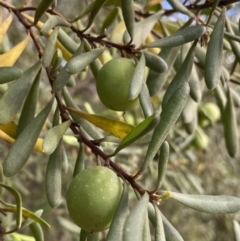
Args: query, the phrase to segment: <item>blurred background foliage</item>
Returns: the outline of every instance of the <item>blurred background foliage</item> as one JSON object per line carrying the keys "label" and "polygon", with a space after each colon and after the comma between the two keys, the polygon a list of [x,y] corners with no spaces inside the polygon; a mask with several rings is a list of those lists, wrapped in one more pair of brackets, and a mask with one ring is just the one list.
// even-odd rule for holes
{"label": "blurred background foliage", "polygon": [[[223,137],[223,130],[218,107],[212,91],[208,91],[202,83],[203,93],[202,100],[197,107],[197,116],[200,134],[192,136],[193,141],[189,141],[189,136],[182,122],[178,122],[168,138],[171,149],[167,173],[163,185],[163,189],[185,193],[240,196],[239,176],[240,170],[240,155],[233,159],[227,154]],[[79,240],[79,229],[69,218],[64,199],[67,188],[71,179],[74,166],[78,151],[78,144],[72,135],[71,131],[67,131],[64,142],[69,162],[69,169],[67,173],[63,173],[62,204],[53,210],[48,204],[46,198],[44,181],[48,156],[41,153],[33,153],[24,169],[7,181],[13,185],[22,195],[24,207],[33,210],[44,209],[42,217],[51,225],[52,229],[44,229],[46,240],[57,240],[61,241],[70,240]],[[212,241],[216,240],[220,241],[233,240],[233,219],[240,221],[240,214],[224,215],[211,215],[198,212],[183,206],[172,200],[161,201],[160,208],[163,213],[182,235],[185,240]],[[77,104],[85,111],[119,118],[123,120],[122,113],[117,113],[106,109],[100,102],[96,92],[95,81],[90,71],[83,73],[76,76],[76,85],[69,90]],[[123,150],[113,159],[127,170],[134,172],[142,161],[148,145],[132,145],[132,146]],[[25,30],[14,16],[14,20],[0,47],[1,54],[5,52],[25,37]],[[91,1],[71,0],[73,1],[58,1],[56,10],[61,13],[67,18],[72,19],[80,13]],[[16,65],[24,70],[28,68],[31,63],[37,61],[38,57],[34,46],[31,42],[19,59]],[[154,188],[156,177],[157,162],[153,162],[149,169],[141,178],[142,185],[149,189]],[[45,74],[43,70],[37,113],[46,104],[50,97],[45,93],[50,93],[49,83],[44,78]],[[113,7],[101,9],[90,30],[92,34],[99,35],[102,24],[107,14]],[[179,14],[174,14],[163,18],[169,31],[173,31],[174,26],[178,26],[179,22],[186,21],[186,16]],[[129,123],[135,124],[144,119],[139,107],[134,110],[126,113],[124,118]],[[118,27],[121,17],[117,17],[105,33],[114,40],[118,38],[122,26]],[[230,72],[235,60],[234,54],[230,51],[225,51],[223,64]],[[239,20],[240,10],[240,3],[229,6],[228,15],[233,21]],[[11,145],[0,139],[0,158],[4,159]],[[93,165],[96,161],[90,150],[85,147],[85,165]],[[1,215],[3,226],[13,225],[14,215],[7,214],[7,218]],[[138,0],[139,10],[144,6],[157,5],[158,1]],[[160,94],[152,98],[155,107],[159,106],[166,87],[165,85]],[[206,114],[206,106],[210,102],[217,116],[211,116],[212,112]],[[239,99],[240,89],[238,84],[230,83]],[[1,195],[10,203],[14,201],[6,191]],[[11,5],[22,6],[26,1],[12,0]],[[237,118],[239,127],[240,114],[240,101],[236,107]],[[107,144],[104,148],[108,154],[113,149],[113,145]],[[51,126],[51,116],[41,135],[44,136],[47,128]],[[8,84],[2,84],[0,88],[0,96],[6,89]],[[199,79],[202,75],[202,68],[196,63]],[[169,8],[168,4],[164,1],[160,1],[162,8]],[[239,79],[239,63],[234,78]],[[41,1],[33,0],[32,5],[37,6]],[[71,37],[78,42],[76,34],[70,33]],[[84,25],[87,21],[87,16],[80,20]],[[120,55],[114,49],[112,53],[115,57]],[[25,228],[22,233],[32,235]],[[7,17],[7,12],[3,10],[3,18]],[[6,240],[18,240],[11,237],[6,237]],[[132,194],[132,202],[137,201]],[[174,74],[173,70],[168,79]],[[206,16],[202,15],[203,21]],[[34,14],[30,10],[29,14]],[[240,131],[238,127],[238,136]]]}

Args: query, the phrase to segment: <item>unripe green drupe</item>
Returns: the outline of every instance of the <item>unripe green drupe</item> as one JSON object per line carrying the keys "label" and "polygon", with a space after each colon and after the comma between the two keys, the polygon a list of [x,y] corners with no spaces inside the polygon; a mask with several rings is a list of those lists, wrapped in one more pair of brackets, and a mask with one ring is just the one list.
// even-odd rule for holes
{"label": "unripe green drupe", "polygon": [[134,73],[135,65],[133,61],[129,59],[123,58],[119,58],[117,59],[113,59],[106,63],[101,69],[98,74],[96,86],[98,95],[103,104],[110,109],[117,111],[126,111],[131,109],[138,103],[138,98],[131,100],[128,99],[130,84]]}
{"label": "unripe green drupe", "polygon": [[70,185],[67,192],[66,199],[68,210],[70,215],[73,220],[78,226],[84,230],[91,232],[97,231],[95,232],[101,231],[107,229],[110,225],[113,218],[122,194],[123,187],[120,179],[113,171],[108,168],[100,166],[96,166],[84,170],[75,176]]}

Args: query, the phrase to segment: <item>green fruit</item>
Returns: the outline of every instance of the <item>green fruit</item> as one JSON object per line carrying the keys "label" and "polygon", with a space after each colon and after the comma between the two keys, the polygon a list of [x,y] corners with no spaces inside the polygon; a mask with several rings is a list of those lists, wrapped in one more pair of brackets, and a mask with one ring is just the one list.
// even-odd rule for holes
{"label": "green fruit", "polygon": [[110,109],[117,111],[126,111],[132,109],[137,103],[138,98],[131,100],[128,99],[129,91],[130,86],[134,71],[135,66],[133,61],[125,58],[121,58],[117,59],[113,59],[106,63],[101,69],[97,77],[97,81],[96,85],[98,94],[100,99],[104,105]]}
{"label": "green fruit", "polygon": [[67,192],[66,199],[68,210],[70,215],[73,220],[78,226],[84,230],[91,232],[97,231],[95,232],[101,231],[107,229],[110,225],[113,218],[122,194],[123,187],[120,178],[111,170],[105,167],[97,166],[84,170],[75,176],[70,185]]}
{"label": "green fruit", "polygon": [[221,115],[219,107],[214,103],[210,102],[209,102],[200,107],[199,113],[200,111],[199,116],[200,114],[199,122],[202,127],[204,127],[209,126],[209,125],[214,123],[220,120]]}

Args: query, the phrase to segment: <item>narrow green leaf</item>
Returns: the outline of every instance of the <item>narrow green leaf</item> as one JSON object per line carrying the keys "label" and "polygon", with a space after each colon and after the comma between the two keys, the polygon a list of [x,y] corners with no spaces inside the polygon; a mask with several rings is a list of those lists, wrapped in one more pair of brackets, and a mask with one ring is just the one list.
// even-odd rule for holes
{"label": "narrow green leaf", "polygon": [[194,14],[187,8],[178,0],[168,0],[168,2],[172,7],[172,8],[178,12],[180,12],[187,15],[192,18],[196,18],[195,14]]}
{"label": "narrow green leaf", "polygon": [[238,145],[239,141],[238,138],[238,134],[237,119],[233,101],[232,96],[232,94],[229,87],[227,90],[227,100],[226,105],[223,111],[222,119],[223,123],[224,131],[225,142],[228,153],[231,157],[236,157],[238,153]]}
{"label": "narrow green leaf", "polygon": [[144,226],[143,231],[142,237],[142,241],[151,241],[151,235],[149,223],[148,215],[146,214]]}
{"label": "narrow green leaf", "polygon": [[190,90],[190,95],[191,97],[194,101],[199,103],[201,101],[202,97],[202,90],[199,77],[197,71],[195,64],[194,63],[192,69],[189,82]]}
{"label": "narrow green leaf", "polygon": [[233,226],[234,236],[235,240],[234,238],[235,241],[240,241],[240,227],[239,223],[235,220],[233,220]]}
{"label": "narrow green leaf", "polygon": [[35,241],[42,241],[46,240],[44,238],[44,234],[42,228],[40,224],[36,222],[32,223],[29,226],[31,230],[31,232],[33,236],[35,239]]}
{"label": "narrow green leaf", "polygon": [[62,177],[61,173],[62,173],[63,150],[62,140],[61,139],[54,152],[50,155],[47,166],[45,183],[46,189],[46,193],[48,201],[51,207],[57,207],[61,202],[61,188],[62,180],[61,182]]}
{"label": "narrow green leaf", "polygon": [[39,86],[41,75],[41,69],[40,69],[34,81],[28,94],[24,103],[20,117],[18,122],[17,131],[17,136],[19,136],[19,135],[22,131],[34,117],[35,115],[38,99],[39,90]]}
{"label": "narrow green leaf", "polygon": [[5,188],[6,189],[14,196],[16,204],[16,228],[15,228],[11,231],[4,232],[7,233],[5,234],[10,233],[21,228],[22,220],[22,199],[20,193],[15,189],[2,183],[0,183],[0,186]]}
{"label": "narrow green leaf", "polygon": [[129,44],[131,43],[134,38],[134,5],[133,0],[121,0],[121,5],[122,13],[126,28],[130,36],[130,39]]}
{"label": "narrow green leaf", "polygon": [[110,10],[103,22],[101,27],[100,32],[103,34],[106,29],[112,24],[117,16],[118,16],[119,12],[118,8],[112,8],[114,9]]}
{"label": "narrow green leaf", "polygon": [[102,116],[93,114],[89,114],[85,112],[67,107],[66,108],[66,109],[80,116],[91,123],[110,134],[116,137],[123,139],[134,127],[134,126],[118,120]]}
{"label": "narrow green leaf", "polygon": [[90,27],[99,11],[102,7],[107,1],[108,0],[95,0],[95,2],[94,2],[90,12],[90,15],[88,19],[88,23],[86,27],[83,31],[87,30]]}
{"label": "narrow green leaf", "polygon": [[[35,221],[29,218],[26,218],[22,223],[21,227],[22,229],[28,226]],[[43,213],[43,209],[40,209],[35,212],[34,213],[36,216],[41,217],[41,216]]]}
{"label": "narrow green leaf", "polygon": [[155,234],[155,241],[166,241],[164,229],[163,224],[161,213],[159,209],[156,204],[157,203],[154,203],[155,215],[156,219]]}
{"label": "narrow green leaf", "polygon": [[214,28],[209,41],[206,56],[204,74],[206,84],[208,88],[208,89],[212,90],[213,89],[218,85],[221,74],[222,58],[223,45],[224,31],[225,17],[226,11],[224,7],[222,11],[222,12],[217,21]]}
{"label": "narrow green leaf", "polygon": [[49,155],[52,154],[57,147],[59,142],[63,136],[64,134],[71,124],[71,120],[68,120],[56,126],[55,126],[48,131],[43,141],[43,152]]}
{"label": "narrow green leaf", "polygon": [[167,63],[168,67],[167,71],[166,71],[162,73],[158,73],[152,70],[150,70],[146,82],[149,90],[150,96],[153,96],[157,94],[161,89],[166,81],[169,74],[176,59],[178,55],[179,48],[177,47],[173,48],[163,48],[160,53],[159,56],[160,57]]}
{"label": "narrow green leaf", "polygon": [[70,24],[62,18],[60,17],[55,15],[51,15],[47,21],[45,23],[40,31],[41,34],[44,35],[48,34],[49,31],[56,26],[70,27]]}
{"label": "narrow green leaf", "polygon": [[149,92],[148,88],[145,81],[143,82],[145,83],[143,83],[141,91],[139,95],[139,99],[141,107],[145,117],[146,118],[152,115],[153,113],[153,108]]}
{"label": "narrow green leaf", "polygon": [[[29,218],[36,222],[38,222],[40,224],[44,225],[46,227],[50,228],[51,226],[44,220],[36,214],[23,207],[22,208],[22,215],[25,219]],[[0,202],[4,205],[8,207],[6,208],[2,208],[3,212],[4,211],[15,213],[17,212],[17,208],[16,205],[11,204],[7,203],[0,199]]]}
{"label": "narrow green leaf", "polygon": [[[230,38],[229,42],[231,46],[232,50],[236,57],[239,63],[240,61],[240,44],[237,42],[231,39]],[[225,21],[226,19],[226,28],[229,33],[235,35],[234,30],[232,26],[232,23],[226,15]]]}
{"label": "narrow green leaf", "polygon": [[184,83],[181,87],[178,88],[170,98],[166,105],[164,107],[161,114],[160,115],[160,120],[153,133],[152,138],[148,147],[147,153],[145,157],[144,161],[140,169],[136,175],[135,174],[136,177],[140,175],[149,165],[149,164],[154,157],[167,136],[170,131],[178,119],[185,105],[190,91],[188,83]]}
{"label": "narrow green leaf", "polygon": [[144,80],[145,74],[144,76],[145,68],[145,59],[144,54],[141,54],[141,56],[135,67],[133,75],[130,86],[129,90],[128,97],[129,100],[133,100],[137,98],[142,88],[142,87]]}
{"label": "narrow green leaf", "polygon": [[223,113],[224,110],[226,105],[226,96],[220,84],[214,89],[214,93],[216,100],[217,104],[219,107],[222,113]]}
{"label": "narrow green leaf", "polygon": [[18,79],[14,82],[4,94],[0,101],[0,110],[1,108],[0,117],[0,124],[6,124],[14,119],[14,118],[20,109],[25,98],[27,94],[31,87],[32,83],[41,67],[41,62],[39,61],[29,69]]}
{"label": "narrow green leaf", "polygon": [[164,141],[160,149],[160,154],[158,164],[158,179],[157,183],[158,183],[156,188],[155,189],[156,192],[162,185],[165,174],[166,169],[167,167],[169,155],[169,145],[167,141]]}
{"label": "narrow green leaf", "polygon": [[70,60],[69,61],[66,65],[66,72],[68,72],[70,74],[75,74],[80,72],[91,63],[96,59],[104,52],[105,48],[97,48],[85,53],[80,54],[80,55],[75,57]]}
{"label": "narrow green leaf", "polygon": [[50,73],[51,77],[55,79],[57,75],[59,70],[60,70],[63,59],[63,55],[61,50],[59,49],[57,49],[54,54],[52,59],[51,66],[52,67]]}
{"label": "narrow green leaf", "polygon": [[124,224],[127,217],[128,211],[128,196],[129,188],[128,184],[125,183],[123,188],[123,192],[120,200],[114,217],[110,227],[109,230],[106,240],[107,241],[122,241],[123,234],[124,228]]}
{"label": "narrow green leaf", "polygon": [[204,26],[200,25],[194,25],[196,26],[192,26],[181,29],[170,36],[166,37],[144,45],[142,48],[153,48],[157,47],[158,48],[175,47],[195,40],[202,36],[206,31],[206,29]]}
{"label": "narrow green leaf", "polygon": [[213,0],[212,7],[210,9],[210,13],[208,17],[208,19],[206,25],[208,25],[212,16],[213,13],[218,5],[219,1],[220,0]]}
{"label": "narrow green leaf", "polygon": [[184,241],[182,237],[179,233],[174,227],[166,218],[163,214],[161,214],[162,220],[163,222],[165,235],[166,241]]}
{"label": "narrow green leaf", "polygon": [[72,75],[66,72],[66,68],[64,66],[60,71],[53,83],[52,89],[54,93],[55,93],[62,90],[62,88],[66,85],[69,80],[71,76]]}
{"label": "narrow green leaf", "polygon": [[185,82],[189,82],[190,75],[191,73],[194,60],[195,53],[195,49],[197,42],[198,41],[195,41],[189,51],[185,59],[180,68],[177,72],[166,91],[162,101],[162,105],[164,109],[164,107],[167,103],[169,99],[176,90]]}
{"label": "narrow green leaf", "polygon": [[148,67],[152,70],[159,73],[165,72],[167,70],[168,66],[167,64],[161,57],[151,53],[151,52],[146,51],[142,51],[143,55],[144,54],[146,62],[146,66]]}
{"label": "narrow green leaf", "polygon": [[63,155],[62,166],[62,171],[65,173],[69,172],[68,171],[69,163],[67,154],[65,149],[63,145],[63,142],[62,145],[62,150],[63,154],[61,155]]}
{"label": "narrow green leaf", "polygon": [[[90,68],[92,72],[94,77],[95,77],[96,80],[98,75],[98,74],[101,68],[102,68],[102,64],[100,60],[98,58],[90,64]],[[85,51],[89,51],[93,49],[91,47],[90,44],[86,41],[84,41],[84,47]]]}
{"label": "narrow green leaf", "polygon": [[[71,77],[72,75],[66,71],[67,63],[63,68],[59,67],[60,70],[54,82],[53,83],[52,89],[55,93],[61,90],[67,83]],[[71,57],[69,61],[70,61],[77,56],[83,53],[84,47],[84,43],[83,41]]]}
{"label": "narrow green leaf", "polygon": [[140,138],[141,137],[145,135],[156,126],[159,120],[157,114],[154,114],[147,118],[131,130],[120,143],[116,150],[115,150],[114,154],[116,154],[121,150],[130,145]]}
{"label": "narrow green leaf", "polygon": [[52,4],[55,1],[53,0],[42,0],[38,6],[35,12],[34,21],[34,25],[38,22],[41,17],[47,10]]}
{"label": "narrow green leaf", "polygon": [[44,68],[49,67],[50,65],[54,54],[55,48],[56,43],[59,30],[59,28],[55,28],[49,38],[45,46],[44,51],[42,58],[42,64]]}
{"label": "narrow green leaf", "polygon": [[[101,136],[97,130],[88,122],[78,115],[74,113],[71,112],[70,114],[74,121],[80,124],[80,125],[87,134],[94,139],[100,139],[101,137]],[[69,92],[68,93],[68,89],[65,87],[63,90],[63,97],[66,104],[69,107],[79,110],[78,106],[76,105]]]}
{"label": "narrow green leaf", "polygon": [[179,202],[184,205],[201,212],[217,214],[223,214],[232,213],[236,212],[240,210],[240,199],[236,197],[230,196],[225,196],[201,195],[185,194],[173,192],[170,192],[170,198],[171,198]]}
{"label": "narrow green leaf", "polygon": [[196,123],[197,117],[197,113],[198,103],[191,99],[193,98],[188,98],[187,102],[183,110],[181,115],[183,124],[188,134],[192,134],[195,131],[197,122]]}
{"label": "narrow green leaf", "polygon": [[[135,22],[134,29],[134,38],[132,44],[134,44],[137,48],[141,46],[146,39],[149,34],[153,28],[157,21],[164,13],[164,11],[160,11],[143,20],[136,23]],[[127,31],[126,31],[123,38],[125,43],[131,42],[130,41],[131,39]]]}
{"label": "narrow green leaf", "polygon": [[80,143],[78,154],[75,164],[73,174],[73,178],[80,172],[84,170],[85,169],[84,156],[84,150],[83,145],[84,144]]}
{"label": "narrow green leaf", "polygon": [[67,34],[62,28],[59,29],[58,38],[59,42],[71,53],[74,54],[78,48],[79,46],[79,44],[75,42],[71,36],[72,35]]}
{"label": "narrow green leaf", "polygon": [[149,197],[147,193],[145,193],[138,202],[133,208],[130,212],[128,217],[125,223],[123,235],[123,240],[126,241],[130,241],[135,240],[142,241],[142,234],[144,226],[145,218],[147,214],[147,212]]}
{"label": "narrow green leaf", "polygon": [[37,140],[44,124],[51,109],[54,99],[53,97],[52,99],[45,107],[25,128],[21,133],[12,146],[3,164],[4,175],[7,177],[10,177],[14,175],[25,165]]}
{"label": "narrow green leaf", "polygon": [[17,67],[13,66],[14,67],[0,67],[0,76],[1,76],[0,80],[0,84],[3,84],[19,78],[22,76],[23,72],[22,70]]}

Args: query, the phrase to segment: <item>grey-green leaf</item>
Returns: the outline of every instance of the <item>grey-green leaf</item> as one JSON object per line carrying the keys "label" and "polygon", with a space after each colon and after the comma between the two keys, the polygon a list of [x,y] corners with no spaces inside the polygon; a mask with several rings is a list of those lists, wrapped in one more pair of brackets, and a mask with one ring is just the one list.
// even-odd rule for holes
{"label": "grey-green leaf", "polygon": [[56,15],[51,15],[47,21],[45,23],[42,28],[40,32],[42,35],[46,35],[50,30],[56,26],[70,27],[70,24],[62,18]]}
{"label": "grey-green leaf", "polygon": [[153,133],[151,141],[150,141],[144,161],[140,169],[136,175],[134,176],[139,176],[148,166],[154,157],[167,136],[171,129],[174,125],[178,119],[186,103],[190,91],[188,83],[184,83],[182,86],[177,89],[168,101],[166,105],[164,107],[161,114],[160,115],[160,120]]}
{"label": "grey-green leaf", "polygon": [[[141,46],[153,28],[157,21],[164,13],[164,11],[160,11],[143,20],[138,22],[134,25],[134,38],[132,44],[134,44],[137,48]],[[124,42],[126,43],[130,42],[131,39],[127,31],[124,34]]]}
{"label": "grey-green leaf", "polygon": [[185,82],[189,82],[189,80],[191,73],[194,60],[195,53],[195,49],[197,42],[198,41],[195,41],[189,51],[185,59],[180,68],[177,72],[167,89],[163,98],[162,104],[163,108],[167,103],[169,99],[176,90]]}
{"label": "grey-green leaf", "polygon": [[128,195],[129,189],[128,184],[125,183],[124,186],[122,195],[120,200],[114,217],[110,227],[109,230],[106,240],[107,241],[122,241],[124,224],[127,217],[128,211]]}
{"label": "grey-green leaf", "polygon": [[158,184],[155,190],[156,191],[162,186],[163,180],[167,166],[169,155],[169,145],[167,141],[164,141],[160,149],[160,152],[158,164],[158,180],[157,182]]}
{"label": "grey-green leaf", "polygon": [[141,198],[138,202],[133,208],[130,212],[125,224],[124,229],[124,233],[123,240],[126,241],[130,241],[135,240],[142,241],[142,234],[144,226],[145,219],[147,212],[148,206],[149,196],[146,192]]}
{"label": "grey-green leaf", "polygon": [[54,152],[50,155],[47,166],[45,183],[46,189],[46,195],[49,203],[52,208],[53,206],[53,208],[57,206],[61,203],[61,191],[62,185],[61,187],[62,179],[62,174],[61,176],[62,171],[63,151],[63,144],[62,139],[58,144],[58,145]]}
{"label": "grey-green leaf", "polygon": [[36,222],[32,223],[29,226],[31,230],[33,236],[35,240],[36,241],[44,241],[44,234],[42,228],[40,224]]}
{"label": "grey-green leaf", "polygon": [[[183,239],[179,233],[166,218],[161,212],[161,216],[163,224],[165,235],[166,241],[183,241]],[[148,206],[148,215],[151,222],[156,229],[156,213],[154,208],[152,204],[149,203]]]}
{"label": "grey-green leaf", "polygon": [[14,82],[4,94],[0,101],[0,124],[6,124],[14,119],[14,118],[20,109],[27,94],[31,87],[32,83],[41,67],[41,62],[39,61],[29,69],[18,79]]}
{"label": "grey-green leaf", "polygon": [[79,150],[78,149],[78,154],[75,164],[73,174],[73,178],[79,173],[85,169],[84,156],[84,150],[83,145],[84,144],[80,143]]}
{"label": "grey-green leaf", "polygon": [[142,87],[144,80],[145,74],[144,76],[145,66],[145,58],[143,54],[141,54],[141,56],[135,67],[133,75],[130,86],[129,90],[128,97],[129,100],[133,100],[137,98],[142,88]]}
{"label": "grey-green leaf", "polygon": [[68,72],[70,74],[75,74],[80,72],[91,63],[96,59],[104,52],[105,48],[97,48],[85,53],[80,54],[80,55],[75,57],[70,60],[69,61],[66,65],[66,72]]}
{"label": "grey-green leaf", "polygon": [[139,95],[139,99],[141,107],[145,117],[146,118],[152,115],[153,113],[153,108],[149,92],[148,88],[145,81],[143,82],[145,83],[143,83],[141,91]]}
{"label": "grey-green leaf", "polygon": [[67,34],[61,27],[58,34],[58,39],[63,46],[71,53],[74,54],[77,49],[78,49],[79,45],[79,44],[75,42],[71,36],[72,35]]}
{"label": "grey-green leaf", "polygon": [[44,124],[52,107],[53,101],[54,103],[54,98],[51,99],[51,100],[44,108],[25,128],[21,133],[14,143],[9,151],[7,156],[4,162],[3,167],[4,175],[8,177],[10,177],[16,174],[25,165],[37,140]]}
{"label": "grey-green leaf", "polygon": [[108,0],[95,0],[91,9],[90,15],[88,19],[88,23],[85,29],[84,30],[84,31],[88,29],[90,27],[94,20],[97,14],[102,7],[107,1]]}
{"label": "grey-green leaf", "polygon": [[143,55],[144,54],[146,62],[146,66],[150,68],[152,70],[156,72],[161,73],[167,70],[168,66],[166,62],[159,56],[150,52],[146,51],[142,51]]}
{"label": "grey-green leaf", "polygon": [[168,2],[172,7],[172,8],[178,12],[180,12],[187,15],[192,18],[195,18],[196,17],[195,14],[194,14],[187,8],[180,2],[182,1],[176,0],[168,0]]}
{"label": "grey-green leaf", "polygon": [[231,196],[223,196],[203,195],[185,194],[173,192],[170,192],[170,198],[171,198],[179,202],[184,205],[201,212],[216,214],[223,214],[232,213],[236,212],[240,210],[240,198],[235,197]]}
{"label": "grey-green leaf", "polygon": [[240,241],[240,227],[239,223],[235,220],[233,220],[233,228],[235,241]]}
{"label": "grey-green leaf", "polygon": [[161,216],[162,214],[162,219],[164,227],[165,237],[166,237],[166,241],[184,241],[182,237],[179,233],[174,227],[166,218],[162,213]]}
{"label": "grey-green leaf", "polygon": [[[101,137],[101,136],[91,124],[79,116],[73,113],[70,113],[70,114],[75,122],[79,123],[82,128],[86,131],[86,133],[94,139],[100,139]],[[76,109],[80,109],[79,108],[73,100],[67,88],[65,87],[63,90],[63,97],[65,102],[68,107]]]}
{"label": "grey-green leaf", "polygon": [[167,63],[168,67],[167,71],[166,71],[162,73],[158,73],[152,70],[150,70],[146,82],[149,90],[150,96],[154,96],[155,95],[159,92],[166,81],[169,74],[176,59],[178,55],[179,47],[174,47],[176,48],[163,48],[160,53],[159,56],[160,57]]}
{"label": "grey-green leaf", "polygon": [[237,121],[236,113],[233,101],[231,92],[228,86],[227,93],[227,100],[226,105],[223,112],[222,118],[224,130],[225,143],[227,148],[228,154],[232,157],[236,157],[238,153],[238,144],[239,146]]}
{"label": "grey-green leaf", "polygon": [[54,54],[52,59],[51,66],[52,67],[50,73],[51,77],[55,79],[58,73],[62,67],[61,65],[63,60],[63,55],[61,50],[59,49],[57,49]]}
{"label": "grey-green leaf", "polygon": [[41,17],[47,10],[52,4],[55,1],[53,0],[42,0],[38,6],[35,12],[34,21],[34,25],[38,22]]}
{"label": "grey-green leaf", "polygon": [[39,86],[41,75],[41,69],[40,69],[34,81],[28,94],[24,103],[20,117],[18,123],[17,132],[17,136],[19,136],[19,135],[22,131],[34,117],[35,115],[38,99],[39,90]]}
{"label": "grey-green leaf", "polygon": [[0,183],[0,186],[5,188],[6,189],[14,196],[16,204],[16,228],[17,230],[20,229],[22,222],[22,199],[20,193],[14,188],[10,186],[6,185],[2,183]]}
{"label": "grey-green leaf", "polygon": [[200,80],[199,78],[195,64],[194,63],[192,69],[189,82],[190,88],[190,95],[192,99],[196,102],[200,102],[202,98],[202,92]]}
{"label": "grey-green leaf", "polygon": [[55,48],[56,43],[59,30],[59,28],[55,28],[49,38],[45,46],[44,51],[42,58],[42,64],[44,68],[49,67],[50,65],[54,54]]}
{"label": "grey-green leaf", "polygon": [[157,114],[154,114],[147,118],[135,127],[129,132],[131,133],[127,134],[125,138],[124,137],[115,151],[114,154],[118,153],[119,151],[133,143],[141,137],[145,135],[156,126],[159,120]]}
{"label": "grey-green leaf", "polygon": [[68,120],[56,126],[55,126],[48,131],[43,141],[43,152],[49,155],[52,154],[57,147],[59,142],[71,124],[71,120]]}
{"label": "grey-green leaf", "polygon": [[154,202],[155,215],[156,219],[155,232],[155,241],[166,241],[164,229],[163,224],[161,213],[159,209],[155,203]]}
{"label": "grey-green leaf", "polygon": [[209,41],[206,55],[205,64],[204,74],[205,80],[207,87],[211,90],[215,88],[218,84],[220,79],[221,73],[222,58],[223,44],[224,32],[225,16],[226,12],[224,7],[222,11],[222,12],[217,21],[214,28]]}
{"label": "grey-green leaf", "polygon": [[121,5],[122,13],[126,28],[130,36],[130,40],[129,43],[131,43],[134,37],[134,9],[133,0],[121,0]]}
{"label": "grey-green leaf", "polygon": [[0,67],[0,84],[3,84],[19,78],[22,76],[23,72],[20,68],[13,66],[11,67]]}
{"label": "grey-green leaf", "polygon": [[206,29],[204,26],[200,25],[195,25],[197,26],[192,26],[181,29],[170,36],[160,39],[150,43],[144,45],[142,48],[158,48],[175,47],[195,40],[202,36],[206,31]]}

